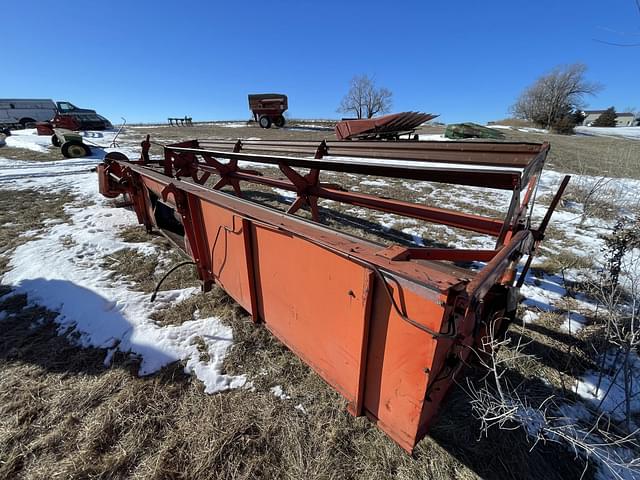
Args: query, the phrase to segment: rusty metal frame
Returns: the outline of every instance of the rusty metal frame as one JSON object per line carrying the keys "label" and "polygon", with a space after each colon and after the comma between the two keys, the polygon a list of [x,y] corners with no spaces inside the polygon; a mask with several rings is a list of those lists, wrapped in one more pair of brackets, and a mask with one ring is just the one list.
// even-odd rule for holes
{"label": "rusty metal frame", "polygon": [[345,119],[335,124],[335,131],[336,137],[340,140],[353,139],[397,139],[402,135],[411,135],[420,125],[437,117],[439,115],[428,114],[420,112],[402,112],[366,119]]}
{"label": "rusty metal frame", "polygon": [[[263,324],[348,400],[348,410],[355,415],[367,415],[403,448],[410,452],[428,429],[446,392],[487,325],[511,314],[516,269],[521,257],[531,258],[568,179],[564,181],[540,229],[531,229],[528,211],[549,145],[440,142],[354,142],[349,146],[332,142],[251,142],[251,148],[264,154],[246,153],[247,141],[200,142],[192,140],[164,147],[164,160],[152,161],[148,156],[150,141],[145,140],[140,161],[128,161],[122,154],[109,154],[98,169],[100,192],[109,197],[128,195],[140,221],[147,229],[164,227],[158,214],[160,206],[169,209],[183,232],[183,247],[192,257],[205,290],[220,284],[251,316],[254,322]],[[317,208],[320,197],[492,235],[497,241],[494,250],[385,246],[321,225]],[[475,185],[479,183],[513,191],[507,215],[502,220],[352,192],[319,181],[322,170]],[[243,199],[241,182],[251,182],[296,191],[297,198],[287,213]],[[244,160],[278,168],[285,178],[272,178],[239,165]],[[303,204],[311,208],[312,221],[294,214]],[[234,195],[220,189],[231,185]],[[411,163],[427,161],[436,166]],[[273,148],[280,154],[266,153]],[[475,268],[464,267],[472,261]]]}
{"label": "rusty metal frame", "polygon": [[[314,221],[319,219],[318,198],[326,199],[468,230],[497,237],[496,247],[502,245],[526,209],[548,150],[548,144],[523,144],[476,142],[370,142],[236,141],[193,141],[165,146],[165,174],[179,177],[191,176],[197,183],[203,184],[213,172],[221,177],[213,188],[219,189],[230,184],[237,195],[241,195],[240,181],[265,185],[295,192],[297,196],[288,213],[294,213],[303,206],[310,208]],[[505,219],[497,219],[359,193],[349,192],[334,184],[320,183],[320,170],[325,170],[441,182],[512,190],[512,200]],[[279,168],[286,178],[270,178],[257,171],[243,169],[238,166],[238,161],[249,161]],[[263,151],[271,149],[290,156],[244,153],[243,150]],[[293,167],[310,169],[306,175],[299,174]],[[529,193],[521,202],[520,193],[525,186]],[[291,156],[296,154],[312,154],[313,158]],[[388,164],[370,161],[385,158]],[[425,166],[416,162],[428,162],[434,165]],[[398,160],[405,163],[397,165]]]}

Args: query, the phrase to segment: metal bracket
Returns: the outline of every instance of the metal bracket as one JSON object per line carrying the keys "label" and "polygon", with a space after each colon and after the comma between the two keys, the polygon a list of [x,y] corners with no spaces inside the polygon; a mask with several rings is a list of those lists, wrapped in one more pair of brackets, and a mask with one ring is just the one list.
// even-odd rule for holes
{"label": "metal bracket", "polygon": [[309,207],[314,221],[319,221],[319,212],[317,202],[319,197],[309,194],[309,191],[319,185],[319,179],[320,169],[310,169],[309,173],[303,176],[287,165],[283,163],[279,163],[279,168],[292,183],[296,189],[297,197],[286,213],[292,214],[305,205]]}

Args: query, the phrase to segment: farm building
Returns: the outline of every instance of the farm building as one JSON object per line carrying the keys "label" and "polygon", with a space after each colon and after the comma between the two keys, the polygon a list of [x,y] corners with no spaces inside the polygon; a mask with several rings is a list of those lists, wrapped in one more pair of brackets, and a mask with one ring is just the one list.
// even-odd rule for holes
{"label": "farm building", "polygon": [[[638,119],[634,113],[624,112],[626,113],[617,113],[616,122],[616,127],[624,127],[633,126],[637,125]],[[582,124],[584,126],[591,126],[592,124],[605,110],[589,110],[582,112],[585,114],[585,118]]]}

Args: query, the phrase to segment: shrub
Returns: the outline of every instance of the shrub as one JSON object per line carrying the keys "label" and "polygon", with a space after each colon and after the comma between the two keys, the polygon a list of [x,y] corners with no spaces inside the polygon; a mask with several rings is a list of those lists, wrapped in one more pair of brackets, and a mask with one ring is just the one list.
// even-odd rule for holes
{"label": "shrub", "polygon": [[610,107],[601,114],[592,124],[592,126],[597,127],[616,127],[616,121],[617,115],[614,107]]}

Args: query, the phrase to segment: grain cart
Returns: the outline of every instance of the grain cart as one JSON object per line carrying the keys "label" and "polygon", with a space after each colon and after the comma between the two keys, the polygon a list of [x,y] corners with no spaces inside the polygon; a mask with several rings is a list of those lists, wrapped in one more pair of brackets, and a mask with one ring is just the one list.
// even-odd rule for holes
{"label": "grain cart", "polygon": [[278,127],[284,126],[285,122],[284,113],[288,108],[288,100],[286,95],[282,94],[248,94],[249,107],[253,114],[255,120],[263,128],[270,128],[272,123]]}
{"label": "grain cart", "polygon": [[[531,205],[549,147],[547,143],[324,141],[191,140],[164,146],[164,159],[150,159],[148,137],[139,160],[131,161],[121,153],[109,153],[98,169],[99,191],[111,199],[124,193],[147,231],[158,230],[192,257],[205,292],[217,283],[249,313],[255,323],[261,323],[347,399],[349,413],[368,417],[409,453],[426,433],[454,380],[482,347],[482,339],[488,331],[503,332],[516,312],[518,293],[533,255],[569,179],[565,178],[538,228],[531,225]],[[494,248],[429,247],[382,243],[322,224],[317,200],[321,199],[458,229],[493,240]],[[346,173],[349,177],[367,175],[399,179],[410,187],[413,181],[449,184],[463,196],[475,187],[506,192],[502,218],[488,216],[482,205],[473,213],[344,189],[339,184],[320,182],[320,172],[328,173],[333,183]],[[245,183],[294,192],[295,199],[286,212],[243,197]],[[295,214],[303,207],[310,209],[311,219]],[[241,162],[250,162],[251,168],[268,167],[260,171],[243,168]],[[271,174],[276,167],[281,176]]]}

